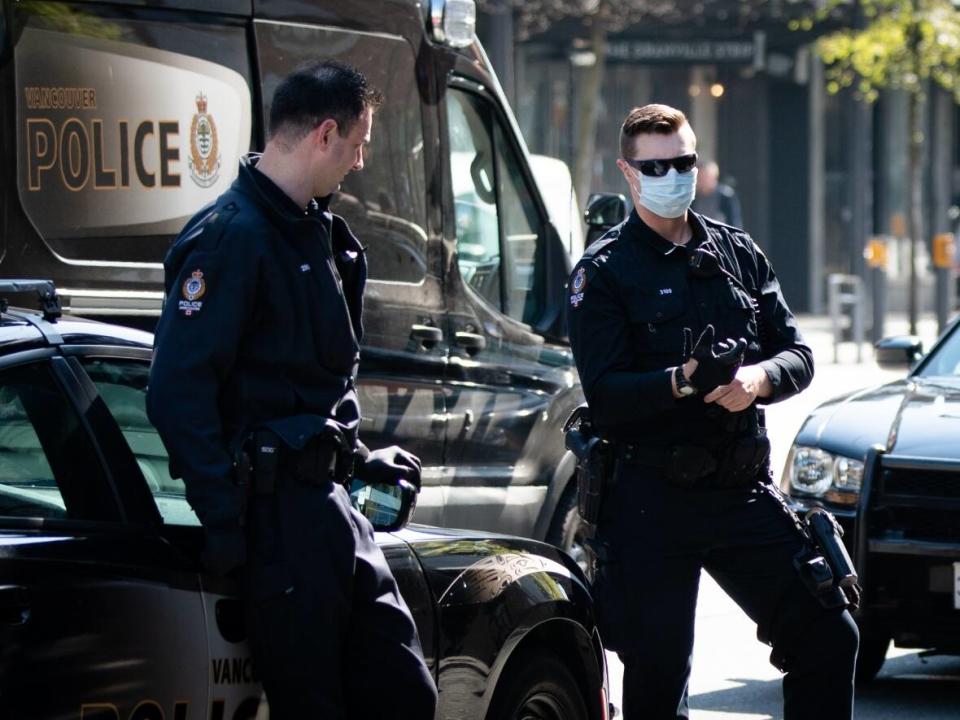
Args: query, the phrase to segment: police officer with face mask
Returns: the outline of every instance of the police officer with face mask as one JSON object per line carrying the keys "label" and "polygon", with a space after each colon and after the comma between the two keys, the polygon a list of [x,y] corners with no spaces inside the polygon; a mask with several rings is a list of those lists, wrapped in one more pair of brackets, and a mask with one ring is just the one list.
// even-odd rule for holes
{"label": "police officer with face mask", "polygon": [[628,720],[663,720],[688,717],[688,686],[700,569],[706,569],[757,625],[759,637],[772,646],[771,662],[784,672],[784,717],[788,720],[846,720],[852,716],[854,667],[859,637],[844,593],[811,580],[809,566],[820,562],[804,524],[790,512],[770,477],[769,452],[760,404],[776,403],[805,389],[813,376],[812,352],[804,343],[768,260],[746,232],[689,211],[696,185],[696,137],[682,112],[660,104],[633,109],[622,124],[619,164],[636,207],[628,219],[592,245],[574,269],[569,285],[568,332],[594,427],[610,450],[614,472],[606,489],[597,527],[595,593],[603,638],[624,662],[623,713]]}

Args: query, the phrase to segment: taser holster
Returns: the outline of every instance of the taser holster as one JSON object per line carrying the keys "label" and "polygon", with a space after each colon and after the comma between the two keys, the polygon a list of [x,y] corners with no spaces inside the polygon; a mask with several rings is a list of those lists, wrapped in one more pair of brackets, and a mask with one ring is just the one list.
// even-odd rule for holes
{"label": "taser holster", "polygon": [[844,605],[854,609],[858,608],[861,589],[858,583],[858,576],[848,552],[842,540],[843,531],[833,515],[821,507],[815,507],[807,512],[803,520],[804,528],[814,547],[814,552],[797,558],[795,564],[806,587],[827,607],[838,607]]}

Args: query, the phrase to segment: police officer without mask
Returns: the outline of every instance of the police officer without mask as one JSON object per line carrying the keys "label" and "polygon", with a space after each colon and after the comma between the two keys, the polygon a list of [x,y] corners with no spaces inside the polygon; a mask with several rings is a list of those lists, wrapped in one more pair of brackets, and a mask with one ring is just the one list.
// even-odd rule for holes
{"label": "police officer without mask", "polygon": [[262,156],[245,158],[231,188],[188,223],[165,260],[167,300],[159,323],[148,398],[148,410],[169,452],[173,473],[185,480],[187,498],[205,528],[204,562],[210,570],[223,573],[239,568],[248,630],[256,667],[265,689],[273,718],[433,718],[437,690],[422,659],[415,626],[366,519],[352,508],[343,484],[352,472],[367,482],[407,480],[419,486],[420,460],[396,447],[369,453],[357,440],[360,412],[355,389],[366,266],[363,249],[343,220],[328,211],[330,198],[348,172],[362,170],[364,146],[369,142],[374,111],[383,100],[359,72],[334,61],[310,65],[285,78],[276,90],[270,113],[270,137]]}
{"label": "police officer without mask", "polygon": [[636,207],[627,220],[589,247],[570,279],[568,317],[571,343],[594,426],[609,443],[615,468],[598,520],[595,593],[603,638],[625,663],[623,710],[627,720],[686,718],[696,599],[701,568],[705,568],[758,626],[758,636],[772,645],[771,661],[784,672],[784,715],[788,720],[849,718],[852,712],[853,680],[858,635],[842,592],[820,593],[798,569],[813,553],[796,517],[790,513],[769,476],[769,449],[758,404],[776,402],[802,391],[813,377],[812,353],[803,341],[768,260],[745,232],[690,211],[696,178],[696,137],[682,112],[659,104],[631,110],[622,125],[620,167]]}

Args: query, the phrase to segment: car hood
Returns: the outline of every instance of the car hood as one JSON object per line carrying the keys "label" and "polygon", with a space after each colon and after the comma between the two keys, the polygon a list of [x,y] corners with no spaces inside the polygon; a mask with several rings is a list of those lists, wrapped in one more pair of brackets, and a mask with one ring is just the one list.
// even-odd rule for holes
{"label": "car hood", "polygon": [[856,458],[862,458],[871,446],[881,444],[889,453],[934,459],[960,460],[960,378],[936,378],[912,377],[874,388],[866,389],[837,398],[821,405],[808,417],[797,437],[797,444],[817,446],[834,453]]}
{"label": "car hood", "polygon": [[554,546],[529,539],[472,530],[450,529],[419,525],[411,525],[391,535],[408,544],[414,551],[423,567],[429,583],[440,604],[453,599],[451,595],[469,587],[472,594],[488,592],[494,595],[505,585],[529,574],[544,573],[567,578],[588,588],[587,581],[577,564],[565,553]]}

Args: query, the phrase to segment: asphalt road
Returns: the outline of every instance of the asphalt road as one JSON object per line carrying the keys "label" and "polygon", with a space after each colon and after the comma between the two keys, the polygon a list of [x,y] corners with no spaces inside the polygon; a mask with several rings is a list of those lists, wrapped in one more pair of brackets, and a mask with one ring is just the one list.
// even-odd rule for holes
{"label": "asphalt road", "polygon": [[[756,640],[755,626],[716,584],[704,573],[698,603],[695,646],[690,695],[691,720],[782,719],[781,674],[768,662],[769,648]],[[957,720],[960,716],[960,657],[922,657],[919,651],[890,648],[885,665],[874,682],[857,689],[855,717],[859,720]],[[767,409],[767,420],[773,447],[773,466],[778,478],[793,438],[809,411],[824,400],[852,389],[889,381],[904,374],[880,370],[866,353],[863,362],[857,364],[854,346],[841,347],[840,363],[834,363],[829,339],[822,331],[807,332],[817,360],[817,372],[813,383],[805,393]],[[608,653],[612,697],[618,706],[622,690],[622,668],[615,655]]]}

